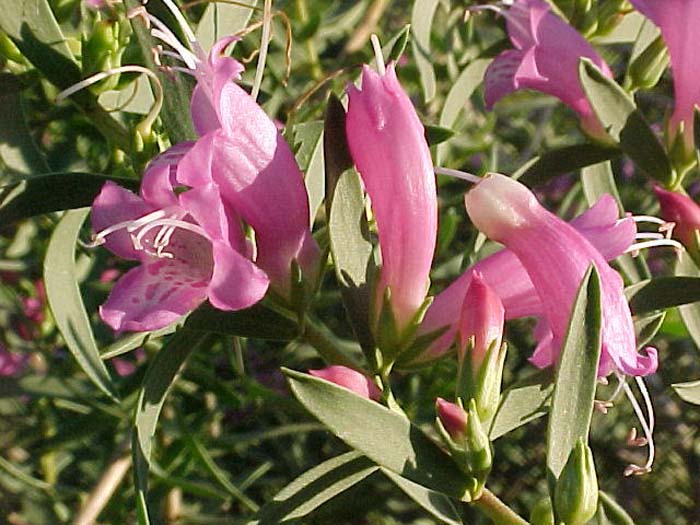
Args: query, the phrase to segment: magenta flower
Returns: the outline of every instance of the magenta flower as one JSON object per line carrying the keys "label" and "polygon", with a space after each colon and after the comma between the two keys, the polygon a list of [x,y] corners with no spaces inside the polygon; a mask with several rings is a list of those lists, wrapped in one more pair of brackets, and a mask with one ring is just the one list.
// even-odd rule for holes
{"label": "magenta flower", "polygon": [[173,187],[175,176],[191,164],[185,161],[192,152],[184,153],[186,145],[173,148],[152,162],[143,179],[140,197],[110,182],[106,184],[92,205],[92,221],[96,244],[103,244],[117,256],[141,263],[118,280],[100,311],[101,318],[116,331],[147,331],[162,328],[186,314],[208,299],[214,307],[224,310],[239,310],[252,305],[265,295],[269,278],[250,260],[251,253],[236,215],[222,202],[216,186],[212,183],[177,194]]}
{"label": "magenta flower", "polygon": [[657,367],[657,351],[649,346],[645,355],[637,354],[634,329],[629,308],[624,295],[622,278],[609,266],[601,253],[573,227],[542,207],[526,187],[514,180],[499,174],[490,174],[464,196],[468,213],[475,226],[490,238],[503,244],[519,258],[540,298],[544,316],[552,333],[552,357],[557,356],[567,330],[569,318],[577,290],[588,267],[593,263],[600,274],[603,309],[603,346],[598,375],[605,376],[614,371],[633,376],[643,376],[654,372]]}
{"label": "magenta flower", "polygon": [[700,102],[700,56],[696,51],[696,37],[695,32],[700,25],[700,4],[695,0],[631,0],[632,5],[659,27],[669,51],[674,80],[675,100],[675,108],[670,120],[670,128],[672,140],[682,124],[686,147],[692,152],[693,148],[694,109]]}
{"label": "magenta flower", "polygon": [[0,345],[0,377],[13,377],[19,375],[22,371],[26,362],[26,356],[16,353],[7,351],[4,346]]}
{"label": "magenta flower", "polygon": [[689,197],[683,194],[666,190],[656,185],[654,189],[658,199],[661,209],[661,215],[665,220],[675,224],[673,231],[674,236],[684,244],[690,251],[696,251],[697,248],[695,239],[696,233],[700,228],[700,206]]}
{"label": "magenta flower", "polygon": [[485,281],[483,276],[477,272],[473,272],[466,293],[461,316],[459,329],[461,342],[459,349],[460,355],[460,362],[464,358],[463,354],[471,339],[471,368],[474,373],[478,371],[489,349],[493,347],[497,353],[502,341],[505,310],[502,302],[498,296]]}
{"label": "magenta flower", "polygon": [[502,52],[489,66],[485,75],[485,101],[488,108],[508,94],[521,89],[532,89],[557,97],[580,115],[582,128],[592,136],[603,138],[607,136],[586,98],[579,81],[579,60],[583,57],[591,59],[610,79],[613,75],[606,63],[587,41],[573,28],[553,13],[549,4],[543,0],[516,0],[510,8],[496,8],[506,19],[509,37],[515,49]]}
{"label": "magenta flower", "polygon": [[310,375],[315,376],[343,387],[362,397],[376,401],[381,398],[381,391],[372,379],[353,369],[343,366],[335,365],[320,369],[313,369],[308,371]]}
{"label": "magenta flower", "polygon": [[[526,270],[513,252],[505,249],[481,260],[471,267],[449,286],[435,297],[426,314],[419,333],[425,334],[447,325],[449,329],[433,343],[427,353],[422,356],[420,360],[431,359],[443,354],[453,343],[467,292],[475,272],[481,274],[484,280],[500,299],[504,305],[506,318],[511,319],[530,316],[542,316],[543,306]],[[636,226],[632,218],[619,219],[618,205],[611,195],[604,195],[594,205],[581,215],[571,221],[571,225],[583,235],[608,261],[622,255],[635,242]]]}
{"label": "magenta flower", "polygon": [[378,314],[387,287],[391,294],[391,305],[400,331],[408,326],[425,301],[437,232],[437,201],[435,179],[430,152],[424,136],[424,129],[407,94],[398,82],[393,64],[389,64],[384,75],[364,66],[360,88],[348,86],[349,100],[346,129],[351,153],[371,200],[377,226],[382,262],[379,283],[375,290]]}

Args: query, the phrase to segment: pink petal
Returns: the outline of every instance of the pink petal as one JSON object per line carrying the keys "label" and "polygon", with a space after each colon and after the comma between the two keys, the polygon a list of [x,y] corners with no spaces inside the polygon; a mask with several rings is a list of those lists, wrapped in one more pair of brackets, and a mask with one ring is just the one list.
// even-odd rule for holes
{"label": "pink petal", "polygon": [[377,386],[371,379],[360,372],[344,366],[334,365],[323,369],[309,370],[309,374],[341,386],[365,398],[377,401],[381,398],[381,392]]}
{"label": "pink petal", "polygon": [[222,310],[239,310],[253,305],[265,296],[269,283],[267,275],[248,259],[234,250],[226,243],[222,241],[214,241],[213,246],[214,268],[212,277],[207,292],[208,297],[213,306]]}
{"label": "pink petal", "polygon": [[523,57],[523,53],[518,50],[507,50],[498,55],[491,63],[486,70],[484,80],[484,96],[487,109],[492,109],[495,103],[505,96],[517,90],[517,86],[515,80],[515,76]]}

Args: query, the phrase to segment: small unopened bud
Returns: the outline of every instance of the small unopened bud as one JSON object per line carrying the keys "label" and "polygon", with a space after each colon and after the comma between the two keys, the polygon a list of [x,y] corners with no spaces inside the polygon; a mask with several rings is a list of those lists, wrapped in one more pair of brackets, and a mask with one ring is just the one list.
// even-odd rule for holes
{"label": "small unopened bud", "polygon": [[554,506],[557,522],[562,522],[568,525],[582,525],[588,522],[596,513],[598,498],[598,484],[592,452],[584,440],[580,439],[572,450],[561,474],[556,483],[554,499]]}
{"label": "small unopened bud", "polygon": [[551,500],[548,496],[538,501],[532,509],[529,520],[531,525],[555,525],[552,505]]}
{"label": "small unopened bud", "polygon": [[321,369],[309,370],[310,375],[315,376],[343,387],[362,397],[376,401],[381,398],[381,391],[371,378],[353,369],[343,366],[336,365]]}
{"label": "small unopened bud", "polygon": [[463,441],[467,430],[468,416],[464,409],[459,405],[449,402],[442,398],[436,398],[436,410],[438,417],[444,428],[452,439],[456,442]]}
{"label": "small unopened bud", "polygon": [[656,85],[668,67],[669,59],[668,50],[660,34],[656,39],[643,50],[630,64],[628,70],[628,87],[633,90],[640,89],[651,89]]}

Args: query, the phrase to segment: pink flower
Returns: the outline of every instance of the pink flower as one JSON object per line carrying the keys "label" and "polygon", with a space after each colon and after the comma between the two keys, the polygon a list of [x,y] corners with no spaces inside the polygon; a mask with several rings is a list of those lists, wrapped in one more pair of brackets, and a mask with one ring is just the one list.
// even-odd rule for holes
{"label": "pink flower", "polygon": [[449,402],[442,398],[438,397],[435,404],[438,417],[444,428],[448,434],[454,441],[459,442],[463,439],[467,432],[468,420],[468,414],[462,407],[454,403]]}
{"label": "pink flower", "polygon": [[[513,252],[505,249],[481,260],[466,271],[447,288],[437,295],[427,312],[418,333],[425,334],[448,325],[448,331],[436,340],[420,360],[435,358],[447,351],[453,343],[465,298],[473,276],[477,271],[504,304],[506,319],[543,315],[543,306],[526,270]],[[571,225],[583,235],[608,261],[622,255],[635,241],[636,226],[632,218],[619,219],[618,207],[614,198],[606,193],[591,208],[571,221]]]}
{"label": "pink flower", "polygon": [[503,244],[516,255],[527,272],[541,300],[544,315],[552,334],[551,365],[555,360],[566,333],[573,303],[578,288],[588,267],[593,263],[600,274],[603,309],[603,346],[598,375],[605,376],[614,371],[633,376],[643,376],[654,372],[657,367],[657,351],[650,347],[646,349],[646,355],[639,355],[636,350],[635,334],[630,311],[624,295],[622,278],[609,266],[601,253],[573,227],[542,207],[526,187],[514,180],[499,174],[490,174],[465,195],[465,201],[468,213],[475,226],[490,238]]}
{"label": "pink flower", "polygon": [[611,79],[612,73],[603,59],[579,33],[551,11],[549,4],[543,0],[516,0],[510,8],[496,8],[506,19],[509,36],[516,49],[503,51],[490,65],[485,74],[485,99],[487,107],[491,107],[505,95],[521,89],[533,89],[557,97],[580,115],[582,127],[592,136],[607,137],[586,98],[579,81],[579,61],[583,56],[590,59]]}
{"label": "pink flower", "polygon": [[200,135],[189,155],[182,160],[183,166],[177,173],[177,182],[195,188],[215,184],[223,199],[255,232],[257,253],[256,264],[266,273],[275,289],[286,298],[290,298],[293,261],[299,264],[305,276],[315,283],[317,277],[320,251],[310,232],[309,205],[302,174],[291,150],[274,123],[252,97],[233,81],[239,79],[244,67],[230,57],[223,56],[223,50],[236,38],[228,37],[216,43],[207,57],[194,58],[194,73],[198,80],[192,99],[191,110],[196,130]]}
{"label": "pink flower", "polygon": [[658,186],[654,188],[660,205],[662,217],[667,221],[675,223],[673,231],[674,236],[682,242],[689,250],[694,251],[696,250],[695,234],[700,228],[700,207],[689,197],[683,194],[666,190]]}
{"label": "pink flower", "polygon": [[378,231],[382,263],[379,283],[375,290],[378,314],[387,287],[391,294],[391,305],[400,331],[407,327],[425,301],[437,232],[437,201],[435,179],[430,152],[424,134],[424,129],[407,94],[398,82],[393,64],[389,64],[383,76],[364,65],[360,90],[353,86],[348,87],[349,100],[346,129],[351,154],[370,197]]}
{"label": "pink flower", "polygon": [[485,281],[482,275],[477,272],[473,272],[466,293],[460,321],[460,334],[461,344],[459,348],[461,362],[470,339],[473,339],[471,353],[471,369],[474,373],[478,372],[485,357],[490,348],[494,347],[496,353],[501,346],[505,313],[503,304],[499,297]]}
{"label": "pink flower", "polygon": [[192,152],[187,152],[188,145],[178,145],[154,160],[145,173],[139,197],[108,181],[92,205],[92,221],[96,244],[104,244],[115,255],[141,263],[120,278],[100,311],[101,318],[115,330],[144,331],[159,329],[188,313],[207,299],[219,310],[239,310],[252,305],[264,297],[269,279],[250,259],[250,251],[236,215],[222,202],[217,187],[211,183],[177,194],[173,187],[175,176],[191,164],[185,161]]}
{"label": "pink flower", "polygon": [[672,137],[676,134],[681,123],[684,127],[684,137],[689,150],[693,150],[694,107],[700,103],[700,54],[697,53],[695,32],[700,25],[700,4],[695,0],[630,0],[633,5],[659,27],[669,51],[674,80],[675,106],[670,122]]}
{"label": "pink flower", "polygon": [[19,375],[24,367],[26,360],[25,356],[17,353],[7,351],[3,346],[0,346],[0,377],[13,377]]}
{"label": "pink flower", "polygon": [[343,366],[335,365],[321,369],[309,370],[310,375],[315,376],[343,387],[362,397],[376,401],[381,398],[381,391],[372,379],[353,369]]}

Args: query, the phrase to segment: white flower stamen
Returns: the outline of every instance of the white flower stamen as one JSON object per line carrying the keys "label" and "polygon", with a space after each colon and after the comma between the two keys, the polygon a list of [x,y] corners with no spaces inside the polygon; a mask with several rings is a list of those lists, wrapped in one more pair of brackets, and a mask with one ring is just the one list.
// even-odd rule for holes
{"label": "white flower stamen", "polygon": [[655,448],[653,440],[653,434],[655,423],[653,407],[649,394],[641,377],[635,377],[635,381],[645,402],[647,413],[646,417],[630,387],[625,383],[623,387],[626,395],[630,402],[642,428],[644,438],[637,438],[636,431],[629,436],[631,443],[636,446],[648,446],[649,450],[647,460],[643,466],[632,464],[628,465],[624,472],[624,476],[638,475],[642,475],[651,471],[655,456]]}
{"label": "white flower stamen", "polygon": [[435,167],[433,171],[437,174],[444,175],[460,179],[472,183],[477,184],[481,182],[482,178],[476,175],[458,170],[448,168],[440,167]]}
{"label": "white flower stamen", "polygon": [[383,77],[386,73],[386,67],[381,46],[379,39],[376,34],[372,34],[370,38],[373,49],[375,55],[375,59],[378,73]]}

